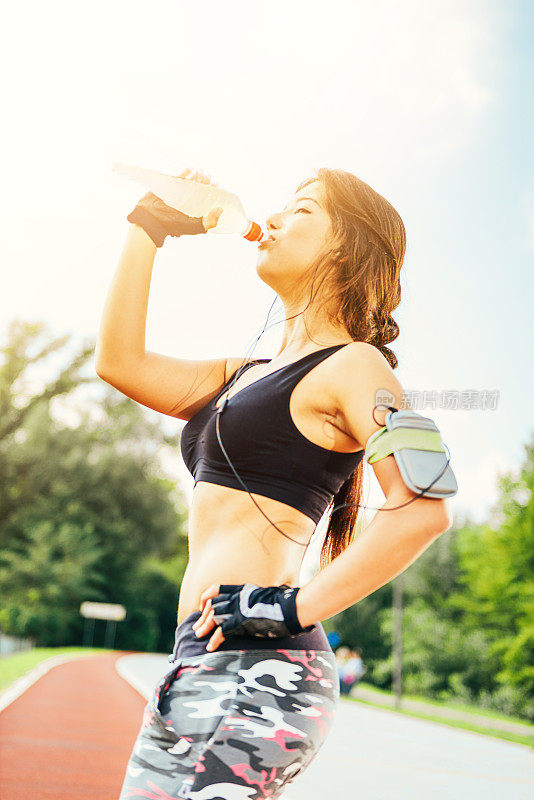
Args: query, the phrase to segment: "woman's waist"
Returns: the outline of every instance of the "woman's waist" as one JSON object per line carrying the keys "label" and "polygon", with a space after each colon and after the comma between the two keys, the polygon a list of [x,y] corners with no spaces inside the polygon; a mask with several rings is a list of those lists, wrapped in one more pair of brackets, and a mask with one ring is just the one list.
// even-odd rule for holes
{"label": "woman's waist", "polygon": [[[272,497],[251,492],[252,496],[242,489],[222,485],[199,479],[195,484],[189,511],[189,527],[190,535],[199,540],[209,538],[216,530],[222,530],[232,534],[250,536],[250,532],[256,531],[258,537],[264,535],[266,523],[265,515],[276,525],[298,542],[303,542],[305,546],[316,526],[311,518],[294,507]],[[280,533],[273,526],[269,525],[272,534],[281,537]]]}
{"label": "woman's waist", "polygon": [[238,584],[253,583],[259,586],[280,586],[284,584],[291,586],[298,586],[298,568],[296,564],[287,569],[285,559],[280,559],[279,563],[271,556],[257,560],[251,556],[250,549],[236,548],[232,547],[226,552],[218,554],[209,549],[204,555],[198,554],[189,561],[182,580],[179,599],[178,624],[194,611],[200,612],[201,595],[213,584]]}
{"label": "woman's waist", "polygon": [[312,629],[295,635],[281,638],[238,636],[231,636],[224,640],[218,647],[216,651],[206,651],[206,645],[212,636],[215,629],[211,630],[203,636],[197,637],[192,627],[193,623],[202,615],[199,609],[188,614],[177,627],[175,633],[175,643],[173,651],[173,659],[192,657],[210,652],[245,650],[296,650],[332,653],[332,649],[321,622],[316,622]]}

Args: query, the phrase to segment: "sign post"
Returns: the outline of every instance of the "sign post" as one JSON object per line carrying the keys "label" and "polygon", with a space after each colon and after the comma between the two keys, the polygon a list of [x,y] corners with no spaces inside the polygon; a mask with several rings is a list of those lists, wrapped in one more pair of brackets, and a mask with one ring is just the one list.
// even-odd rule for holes
{"label": "sign post", "polygon": [[81,605],[80,609],[80,613],[85,619],[84,627],[83,646],[93,646],[94,636],[95,619],[103,619],[107,620],[105,636],[105,647],[109,649],[113,649],[115,639],[116,627],[116,622],[124,620],[126,616],[126,610],[124,606],[117,604],[84,601]]}
{"label": "sign post", "polygon": [[402,653],[403,649],[402,632],[403,598],[403,576],[401,572],[393,581],[393,674],[392,679],[394,699],[394,706],[397,710],[401,708],[402,694]]}

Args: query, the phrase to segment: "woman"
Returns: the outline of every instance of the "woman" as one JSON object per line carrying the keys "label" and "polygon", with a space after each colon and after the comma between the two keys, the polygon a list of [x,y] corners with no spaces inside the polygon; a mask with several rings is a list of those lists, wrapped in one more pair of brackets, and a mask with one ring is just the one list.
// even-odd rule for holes
{"label": "woman", "polygon": [[[364,448],[369,437],[383,426],[383,410],[374,415],[378,394],[388,393],[394,407],[401,407],[403,389],[393,373],[398,361],[387,346],[400,332],[391,314],[400,301],[399,274],[405,251],[405,230],[400,216],[386,200],[350,172],[321,168],[316,177],[302,183],[286,207],[267,220],[271,241],[258,247],[257,273],[278,295],[285,306],[285,328],[281,347],[275,358],[243,361],[240,357],[195,361],[171,358],[145,350],[145,326],[151,272],[155,254],[167,235],[200,234],[216,224],[220,208],[194,220],[170,208],[149,192],[130,214],[128,238],[106,302],[97,345],[96,368],[100,377],[133,399],[153,409],[187,421],[182,433],[182,455],[195,480],[189,519],[189,562],[181,585],[175,645],[171,667],[150,698],[126,773],[120,798],[197,798],[201,800],[275,798],[316,756],[332,726],[340,691],[336,661],[321,623],[384,585],[411,564],[451,523],[446,501],[416,496],[404,484],[392,455],[372,464],[391,513],[378,513],[358,538],[353,535],[361,495]],[[322,514],[330,508],[332,512],[321,554],[321,571],[301,589],[297,584],[303,553]],[[207,176],[187,170],[180,176],[208,182]]]}

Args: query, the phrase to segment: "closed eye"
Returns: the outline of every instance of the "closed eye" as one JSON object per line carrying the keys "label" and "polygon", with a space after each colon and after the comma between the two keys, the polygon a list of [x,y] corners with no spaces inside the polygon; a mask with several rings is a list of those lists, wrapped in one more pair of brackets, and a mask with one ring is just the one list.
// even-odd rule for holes
{"label": "closed eye", "polygon": [[299,211],[305,211],[307,213],[311,213],[308,209],[302,208],[298,208],[295,213],[297,213]]}

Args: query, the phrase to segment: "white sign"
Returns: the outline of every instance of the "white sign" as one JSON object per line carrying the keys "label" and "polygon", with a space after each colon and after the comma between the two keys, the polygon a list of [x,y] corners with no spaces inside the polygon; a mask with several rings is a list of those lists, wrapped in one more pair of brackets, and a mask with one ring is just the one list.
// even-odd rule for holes
{"label": "white sign", "polygon": [[81,604],[80,611],[81,615],[87,618],[121,621],[126,617],[126,610],[124,606],[117,604],[112,604],[86,601]]}

